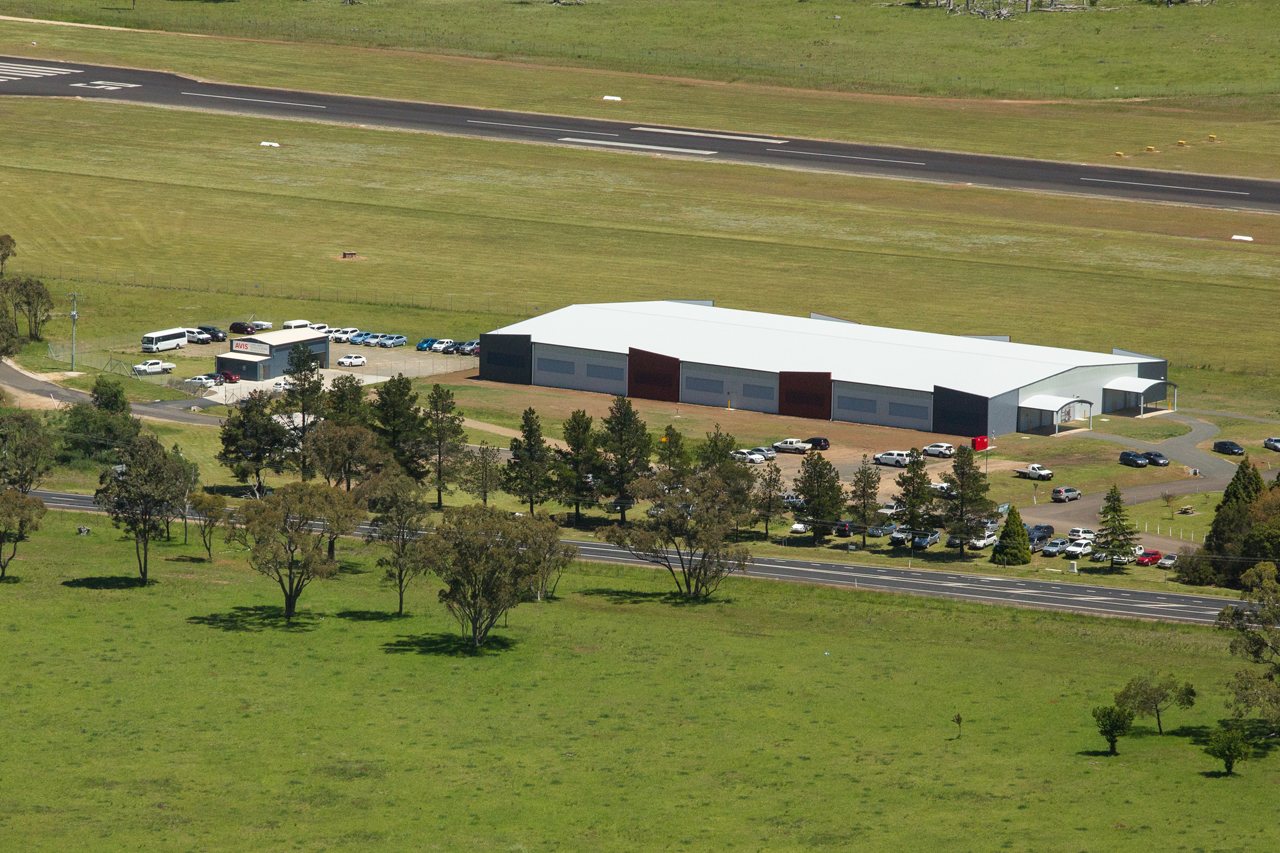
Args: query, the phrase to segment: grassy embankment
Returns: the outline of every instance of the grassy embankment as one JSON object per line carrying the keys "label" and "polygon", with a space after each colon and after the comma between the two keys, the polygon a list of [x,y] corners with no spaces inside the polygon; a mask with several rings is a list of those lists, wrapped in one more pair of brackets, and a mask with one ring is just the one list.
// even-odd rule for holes
{"label": "grassy embankment", "polygon": [[[648,75],[318,44],[299,45],[151,33],[109,32],[61,26],[0,22],[0,46],[9,55],[169,70],[201,79],[528,111],[988,153],[1275,178],[1280,176],[1280,130],[1274,122],[1277,95],[1090,101],[1042,98],[1010,100],[874,96],[817,91],[814,81],[798,81],[799,89],[687,79]],[[1152,45],[1165,61],[1180,63],[1176,74],[1161,74],[1158,82],[1203,80],[1216,92],[1233,74],[1219,61],[1221,50],[1257,51],[1260,35],[1278,28],[1254,29],[1247,37],[1231,38],[1197,29],[1205,19],[1138,7],[1122,14],[1036,15],[1012,24],[983,24],[970,34],[971,22],[947,21],[945,28],[961,35],[959,49],[981,51],[983,68],[994,69],[1004,57],[1035,62],[1034,80],[1042,80],[1046,50],[1027,50],[1023,40],[1035,28],[1046,27],[1058,46],[1056,28],[1089,19],[1084,41],[1064,61],[1071,63],[1070,79],[1084,81],[1129,59],[1117,84],[1125,87],[1153,66],[1132,63],[1133,46]],[[1189,39],[1206,45],[1175,52],[1159,40],[1169,36],[1168,20],[1193,21]],[[890,15],[910,29],[939,18],[932,11],[875,9],[871,15]],[[902,58],[905,41],[871,30],[868,42],[853,55],[884,49]],[[1101,32],[1132,42],[1121,57],[1092,55]],[[158,7],[223,14],[241,4],[162,4]],[[1211,10],[1243,21],[1267,5],[1261,1],[1242,15],[1240,3]],[[919,68],[954,68],[954,58],[908,63],[913,76]],[[938,33],[927,26],[913,36],[926,51]],[[1203,56],[1210,65],[1202,74],[1190,74],[1184,64]],[[307,14],[323,5],[290,3],[291,13]],[[1133,21],[1149,19],[1164,29],[1133,29]],[[845,2],[842,15],[865,15],[869,11]],[[730,15],[741,4],[717,4],[717,11]],[[1246,79],[1257,80],[1261,65],[1250,63]],[[606,93],[624,98],[621,103],[601,101]],[[498,13],[520,7],[503,4]],[[1002,42],[1012,30],[1017,40]],[[790,9],[816,9],[815,3]]]}
{"label": "grassy embankment", "polygon": [[[137,589],[133,548],[96,517],[53,513],[11,566],[17,581],[1,586],[10,658],[1,692],[10,711],[0,757],[6,783],[0,847],[27,850],[260,850],[267,848],[418,850],[425,842],[455,851],[547,847],[569,850],[920,848],[966,838],[977,848],[1149,850],[1171,838],[1191,848],[1217,846],[1229,825],[1235,849],[1264,851],[1277,844],[1273,794],[1280,767],[1261,753],[1226,780],[1200,747],[1223,716],[1224,682],[1239,664],[1226,653],[1226,637],[1203,628],[1096,619],[734,579],[705,607],[673,606],[669,581],[648,571],[581,565],[563,579],[557,601],[516,608],[484,656],[468,656],[429,579],[410,590],[407,618],[393,617],[394,593],[379,583],[371,548],[343,545],[341,576],[309,587],[293,627],[280,624],[280,592],[223,545],[210,566],[198,546],[160,544],[153,551],[154,585]],[[1155,671],[1191,680],[1201,693],[1195,709],[1169,713],[1162,738],[1147,721],[1109,758],[1088,714],[1134,675]],[[88,539],[73,535],[78,522],[94,527]]]}

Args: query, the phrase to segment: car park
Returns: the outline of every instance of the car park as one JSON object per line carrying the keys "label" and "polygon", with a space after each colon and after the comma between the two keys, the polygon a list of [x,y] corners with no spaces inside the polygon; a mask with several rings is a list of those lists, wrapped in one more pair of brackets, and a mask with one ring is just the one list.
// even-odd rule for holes
{"label": "car park", "polygon": [[1070,541],[1074,542],[1079,540],[1092,541],[1096,538],[1096,534],[1092,529],[1081,527],[1074,527],[1068,533],[1067,537]]}
{"label": "car park", "polygon": [[893,522],[887,522],[869,528],[867,532],[869,536],[878,538],[891,535],[898,529],[898,525]]}
{"label": "car park", "polygon": [[196,328],[187,328],[185,330],[188,343],[205,344],[211,343],[212,339],[210,335]]}
{"label": "car park", "polygon": [[231,322],[228,330],[233,334],[238,334],[247,335],[252,334],[256,331],[250,323],[241,321]]}
{"label": "car park", "polygon": [[830,443],[828,439],[824,437],[814,437],[805,439],[804,443],[808,443],[813,450],[825,451],[830,449]]}
{"label": "car park", "polygon": [[225,383],[230,384],[234,384],[240,382],[241,376],[230,371],[225,370],[220,372],[221,375]]}
{"label": "car park", "polygon": [[337,365],[347,367],[360,367],[367,365],[367,360],[365,356],[357,354],[347,354],[337,360]]}
{"label": "car park", "polygon": [[988,547],[994,546],[995,543],[999,541],[999,537],[997,533],[993,532],[983,532],[969,541],[969,548],[972,550],[981,550]]}
{"label": "car park", "polygon": [[776,459],[777,453],[773,448],[761,446],[762,447],[756,447],[751,449],[751,452],[759,454],[764,457],[766,461]]}
{"label": "car park", "polygon": [[1056,538],[1047,543],[1042,552],[1046,556],[1059,556],[1063,554],[1070,544],[1069,540],[1062,538]]}
{"label": "car park", "polygon": [[1073,542],[1064,549],[1064,556],[1069,559],[1081,558],[1089,555],[1092,551],[1092,544],[1087,540],[1081,539]]}
{"label": "car park", "polygon": [[1238,443],[1228,440],[1220,440],[1214,442],[1212,447],[1214,452],[1230,455],[1244,455],[1244,450]]}
{"label": "car park", "polygon": [[763,456],[744,449],[741,449],[730,452],[730,456],[735,460],[751,464],[762,464],[765,460]]}
{"label": "car park", "polygon": [[1082,493],[1073,487],[1057,487],[1052,490],[1051,497],[1052,501],[1065,503],[1073,500],[1077,500],[1082,497]]}
{"label": "car park", "polygon": [[1159,550],[1145,550],[1136,560],[1138,566],[1151,566],[1156,564],[1162,559],[1163,555]]}
{"label": "car park", "polygon": [[1264,448],[1276,451],[1280,451],[1280,437],[1269,437],[1264,440],[1263,443]]}
{"label": "car park", "polygon": [[900,467],[906,467],[910,460],[910,453],[905,451],[888,451],[874,455],[873,460],[876,464],[880,465]]}
{"label": "car park", "polygon": [[417,351],[430,351],[438,339],[434,338],[425,338],[420,340],[416,346]]}
{"label": "car park", "polygon": [[1119,455],[1119,462],[1124,465],[1138,468],[1147,467],[1148,461],[1142,454],[1136,451],[1128,450],[1122,451]]}
{"label": "car park", "polygon": [[915,549],[926,549],[932,545],[940,542],[940,534],[936,529],[929,531],[921,531],[912,539],[912,547]]}
{"label": "car park", "polygon": [[1141,454],[1147,461],[1149,465],[1157,467],[1166,467],[1170,464],[1170,460],[1158,451],[1148,451]]}
{"label": "car park", "polygon": [[371,333],[362,340],[362,345],[366,347],[375,347],[379,346],[382,339],[388,335],[380,333]]}
{"label": "car park", "polygon": [[942,458],[952,458],[955,454],[955,447],[949,443],[939,442],[924,447],[922,451],[924,455]]}
{"label": "car park", "polygon": [[1172,568],[1175,566],[1178,560],[1178,554],[1168,553],[1162,556],[1157,562],[1157,566],[1165,569]]}
{"label": "car park", "polygon": [[213,342],[222,342],[227,340],[227,333],[214,326],[207,325],[203,325],[196,328],[208,335]]}
{"label": "car park", "polygon": [[450,344],[454,343],[453,339],[444,338],[445,339],[438,339],[431,349],[432,352],[440,353]]}
{"label": "car park", "polygon": [[407,345],[407,338],[402,335],[385,335],[379,342],[379,347],[392,348]]}
{"label": "car park", "polygon": [[265,331],[273,329],[273,323],[268,321],[255,320],[250,323],[254,332]]}

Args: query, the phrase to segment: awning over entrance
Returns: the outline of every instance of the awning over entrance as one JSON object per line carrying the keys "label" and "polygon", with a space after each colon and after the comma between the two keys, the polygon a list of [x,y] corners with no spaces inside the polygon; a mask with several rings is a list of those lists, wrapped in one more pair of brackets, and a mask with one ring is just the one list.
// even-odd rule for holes
{"label": "awning over entrance", "polygon": [[1146,379],[1135,377],[1120,377],[1110,381],[1103,387],[1107,390],[1111,390],[1131,393],[1144,394],[1155,386],[1164,384],[1173,385],[1166,380],[1152,379]]}
{"label": "awning over entrance", "polygon": [[1035,395],[1020,403],[1019,408],[1053,413],[1054,432],[1057,436],[1059,429],[1059,413],[1077,403],[1089,406],[1089,421],[1091,429],[1093,402],[1076,397],[1070,398],[1052,395]]}

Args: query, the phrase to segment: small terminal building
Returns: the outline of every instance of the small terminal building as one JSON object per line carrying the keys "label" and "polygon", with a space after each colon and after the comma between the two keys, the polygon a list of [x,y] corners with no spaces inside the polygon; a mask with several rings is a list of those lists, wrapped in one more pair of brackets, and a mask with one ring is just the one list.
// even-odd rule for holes
{"label": "small terminal building", "polygon": [[574,389],[616,395],[894,427],[965,437],[996,436],[1064,423],[1165,400],[1170,387],[1165,359],[1117,349],[1110,354],[1013,343],[1004,338],[954,336],[872,326],[817,316],[805,318],[714,307],[707,303],[668,301],[574,305],[481,335],[480,379]]}
{"label": "small terminal building", "polygon": [[306,347],[319,358],[321,368],[329,368],[329,339],[327,334],[308,328],[300,328],[288,330],[260,333],[232,340],[231,351],[216,357],[216,368],[218,372],[227,371],[240,376],[242,380],[255,381],[267,380],[284,376],[292,349],[300,344]]}

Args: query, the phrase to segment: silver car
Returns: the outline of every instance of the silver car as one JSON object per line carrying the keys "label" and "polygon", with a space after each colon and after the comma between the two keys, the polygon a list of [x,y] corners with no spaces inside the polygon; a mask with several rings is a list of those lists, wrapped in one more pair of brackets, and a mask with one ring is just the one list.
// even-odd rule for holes
{"label": "silver car", "polygon": [[750,450],[751,453],[758,454],[762,456],[766,460],[774,460],[778,457],[776,451],[771,447],[755,447]]}

